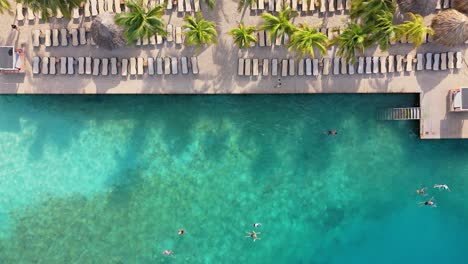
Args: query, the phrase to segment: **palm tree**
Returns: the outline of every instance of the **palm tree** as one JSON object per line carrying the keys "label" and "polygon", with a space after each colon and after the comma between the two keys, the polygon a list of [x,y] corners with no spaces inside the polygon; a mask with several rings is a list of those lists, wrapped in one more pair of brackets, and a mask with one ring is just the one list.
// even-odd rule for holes
{"label": "palm tree", "polygon": [[275,16],[271,14],[266,12],[261,15],[264,21],[260,28],[263,30],[266,30],[270,32],[270,38],[273,42],[276,37],[281,37],[285,34],[292,35],[296,29],[294,25],[289,21],[293,18],[297,16],[297,13],[292,11],[293,10],[289,7],[284,8]]}
{"label": "palm tree", "polygon": [[167,34],[164,23],[161,16],[164,14],[164,7],[161,5],[156,5],[146,11],[142,2],[142,0],[130,0],[125,4],[129,8],[129,12],[122,13],[115,15],[115,23],[125,28],[123,33],[127,40],[128,45],[132,45],[136,43],[139,38],[147,38],[156,34],[166,36]]}
{"label": "palm tree", "polygon": [[353,0],[351,5],[350,16],[352,19],[356,19],[360,18],[363,24],[373,23],[375,16],[375,14],[379,13],[383,11],[387,11],[393,13],[395,12],[396,8],[393,0]]}
{"label": "palm tree", "polygon": [[243,8],[246,7],[250,6],[254,0],[239,0],[238,4],[238,8],[237,10],[238,12],[242,11]]}
{"label": "palm tree", "polygon": [[468,17],[461,13],[453,9],[449,9],[439,13],[434,17],[432,21],[431,26],[434,31],[434,41],[437,43],[448,47],[452,47],[458,45],[463,45],[468,39]]}
{"label": "palm tree", "polygon": [[186,45],[191,46],[197,46],[198,49],[204,45],[215,44],[217,43],[217,37],[216,26],[214,22],[203,19],[203,18],[200,12],[198,12],[195,17],[191,16],[186,16],[183,20],[187,23],[183,25],[183,28],[186,36],[185,41]]}
{"label": "palm tree", "polygon": [[57,15],[57,10],[61,10],[60,11],[66,19],[71,19],[71,13],[73,8],[79,8],[82,4],[88,0],[17,0],[17,2],[21,3],[25,6],[31,8],[35,12],[40,12],[43,20],[47,21],[51,17]]}
{"label": "palm tree", "polygon": [[375,43],[379,44],[380,49],[384,51],[388,49],[391,40],[395,38],[395,31],[396,29],[392,22],[393,18],[393,13],[387,11],[383,11],[375,15],[375,24],[368,24],[364,27],[364,31],[368,33],[366,40],[365,46],[371,46]]}
{"label": "palm tree", "polygon": [[11,11],[11,6],[8,0],[0,0],[0,13],[3,14],[5,10],[10,11]]}
{"label": "palm tree", "polygon": [[433,35],[434,31],[430,28],[424,26],[423,21],[423,17],[420,15],[411,13],[407,13],[411,20],[407,20],[402,24],[396,26],[396,37],[399,41],[402,37],[406,36],[409,42],[413,42],[416,49],[423,43],[424,39],[427,34]]}
{"label": "palm tree", "polygon": [[239,48],[247,48],[251,46],[251,43],[257,43],[257,39],[254,35],[255,30],[256,32],[256,28],[253,26],[246,27],[245,28],[244,23],[241,23],[238,28],[235,28],[231,30],[228,34],[232,36],[235,42]]}
{"label": "palm tree", "polygon": [[208,7],[212,10],[213,10],[215,4],[215,0],[205,0],[206,3]]}
{"label": "palm tree", "polygon": [[328,42],[328,38],[324,33],[318,32],[317,27],[309,27],[307,23],[302,23],[292,35],[290,40],[288,44],[288,48],[295,51],[299,55],[302,57],[308,55],[313,59],[315,55],[314,48],[317,48],[322,55],[325,55],[327,48]]}
{"label": "palm tree", "polygon": [[351,22],[345,30],[336,38],[331,41],[331,44],[338,46],[337,55],[346,59],[348,62],[355,63],[356,59],[356,50],[362,54],[366,46],[365,45],[366,33],[361,26],[353,22]]}

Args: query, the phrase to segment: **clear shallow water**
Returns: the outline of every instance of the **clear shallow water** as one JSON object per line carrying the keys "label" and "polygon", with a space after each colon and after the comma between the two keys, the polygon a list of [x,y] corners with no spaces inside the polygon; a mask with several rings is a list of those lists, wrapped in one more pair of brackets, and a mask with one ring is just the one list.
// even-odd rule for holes
{"label": "clear shallow water", "polygon": [[[410,105],[417,99],[410,95],[330,95],[292,96],[129,96],[83,97],[61,96],[28,97],[0,96],[0,263],[399,263],[464,263],[468,248],[467,207],[468,141],[419,141],[415,122],[381,122],[374,120],[377,107]],[[439,208],[422,208],[417,205],[423,198],[415,196],[415,188],[444,182],[453,188],[452,193],[429,190],[436,198]],[[254,243],[244,236],[254,222],[264,223],[259,229],[261,240]],[[323,130],[338,129],[338,137],[324,136]],[[166,249],[173,249],[175,258],[165,257],[160,253]],[[185,236],[177,237],[179,227],[186,230]]]}

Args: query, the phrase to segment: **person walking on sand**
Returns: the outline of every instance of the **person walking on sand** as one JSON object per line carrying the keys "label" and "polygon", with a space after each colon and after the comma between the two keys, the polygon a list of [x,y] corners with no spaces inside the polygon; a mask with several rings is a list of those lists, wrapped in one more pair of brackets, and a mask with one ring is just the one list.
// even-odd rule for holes
{"label": "person walking on sand", "polygon": [[425,191],[427,188],[428,187],[424,187],[420,189],[415,190],[417,191],[416,192],[418,195],[427,196],[427,193],[426,195]]}
{"label": "person walking on sand", "polygon": [[254,231],[250,232],[245,232],[249,235],[244,237],[251,238],[252,238],[255,243],[256,240],[260,240],[260,238],[256,236],[262,233],[259,232],[257,233]]}
{"label": "person walking on sand", "polygon": [[440,190],[442,189],[447,190],[450,192],[451,191],[447,185],[445,184],[436,184],[435,183],[434,188],[436,188]]}
{"label": "person walking on sand", "polygon": [[424,202],[420,202],[421,207],[422,205],[426,206],[437,207],[437,206],[433,200],[434,197],[431,197],[428,201]]}

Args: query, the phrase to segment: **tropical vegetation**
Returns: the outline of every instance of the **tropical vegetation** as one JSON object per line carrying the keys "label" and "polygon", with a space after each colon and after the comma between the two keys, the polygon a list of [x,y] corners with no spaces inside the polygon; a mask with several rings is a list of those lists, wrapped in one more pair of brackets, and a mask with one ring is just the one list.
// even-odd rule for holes
{"label": "tropical vegetation", "polygon": [[271,41],[274,41],[275,37],[279,38],[286,34],[290,36],[293,34],[296,29],[294,25],[290,20],[298,15],[297,13],[293,11],[290,7],[283,8],[278,12],[278,15],[276,16],[266,12],[262,14],[262,18],[264,21],[260,28],[269,32]]}
{"label": "tropical vegetation", "polygon": [[125,3],[129,10],[129,11],[114,15],[116,24],[124,27],[124,36],[127,40],[128,45],[132,45],[136,43],[138,39],[147,38],[156,34],[166,36],[167,34],[164,23],[161,16],[164,14],[164,7],[161,5],[156,5],[150,8],[146,12],[142,0],[131,0]]}
{"label": "tropical vegetation", "polygon": [[345,58],[348,62],[355,63],[356,59],[356,51],[362,54],[366,48],[365,43],[367,33],[363,29],[360,25],[354,22],[351,22],[338,37],[334,38],[331,42],[332,44],[337,46],[337,56]]}
{"label": "tropical vegetation", "polygon": [[6,11],[11,11],[11,6],[8,0],[0,0],[0,13],[3,14],[5,10]]}
{"label": "tropical vegetation", "polygon": [[[42,18],[46,21],[51,17],[57,15],[57,10],[60,10],[64,17],[70,19],[71,17],[71,13],[74,8],[79,8],[82,4],[88,0],[18,0],[18,2],[32,9],[36,14],[36,12],[41,14]],[[7,0],[0,0],[5,1]]]}
{"label": "tropical vegetation", "polygon": [[215,4],[215,0],[205,0],[206,3],[208,7],[212,10],[213,9]]}
{"label": "tropical vegetation", "polygon": [[256,32],[256,28],[253,26],[246,27],[242,22],[238,27],[231,30],[228,34],[232,36],[234,40],[234,43],[240,48],[247,48],[251,46],[251,44],[257,43],[257,39],[254,34]]}
{"label": "tropical vegetation", "polygon": [[411,20],[407,20],[402,24],[396,26],[396,39],[401,40],[401,38],[406,37],[408,41],[414,43],[414,47],[417,48],[422,44],[427,34],[432,35],[435,33],[430,27],[425,27],[423,23],[423,17],[420,15],[411,13],[407,13]]}
{"label": "tropical vegetation", "polygon": [[243,11],[241,10],[245,7],[249,7],[252,3],[252,2],[256,0],[239,0],[238,4],[238,8],[237,10],[238,12]]}
{"label": "tropical vegetation", "polygon": [[324,33],[318,32],[317,27],[310,27],[307,23],[302,23],[291,36],[290,40],[288,44],[288,48],[295,51],[298,55],[302,57],[308,55],[314,59],[315,55],[314,49],[317,49],[323,56],[326,52],[328,43],[328,38]]}
{"label": "tropical vegetation", "polygon": [[185,36],[185,44],[188,46],[196,46],[198,49],[205,45],[216,44],[217,42],[217,37],[216,26],[214,22],[203,19],[202,15],[199,11],[195,16],[196,17],[191,16],[187,16],[183,19],[186,23],[183,26]]}

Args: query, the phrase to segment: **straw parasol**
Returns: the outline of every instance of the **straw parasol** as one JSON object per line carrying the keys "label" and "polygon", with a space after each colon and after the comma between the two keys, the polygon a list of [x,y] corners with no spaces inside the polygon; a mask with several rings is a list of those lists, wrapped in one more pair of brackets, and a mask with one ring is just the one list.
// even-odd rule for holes
{"label": "straw parasol", "polygon": [[453,9],[449,9],[439,13],[433,18],[431,26],[435,33],[433,38],[436,43],[446,46],[451,47],[458,45],[464,44],[468,39],[468,17],[461,13]]}
{"label": "straw parasol", "polygon": [[90,29],[92,37],[95,43],[99,46],[110,50],[122,47],[125,47],[127,42],[123,36],[123,28],[115,24],[114,20],[114,16],[110,13],[101,14],[94,19],[91,25],[91,29]]}
{"label": "straw parasol", "polygon": [[460,12],[466,14],[464,15],[468,15],[468,1],[466,0],[452,0],[452,7]]}
{"label": "straw parasol", "polygon": [[398,5],[401,12],[404,13],[410,12],[415,14],[419,14],[423,16],[426,16],[434,12],[436,9],[437,4],[438,0],[397,0]]}

